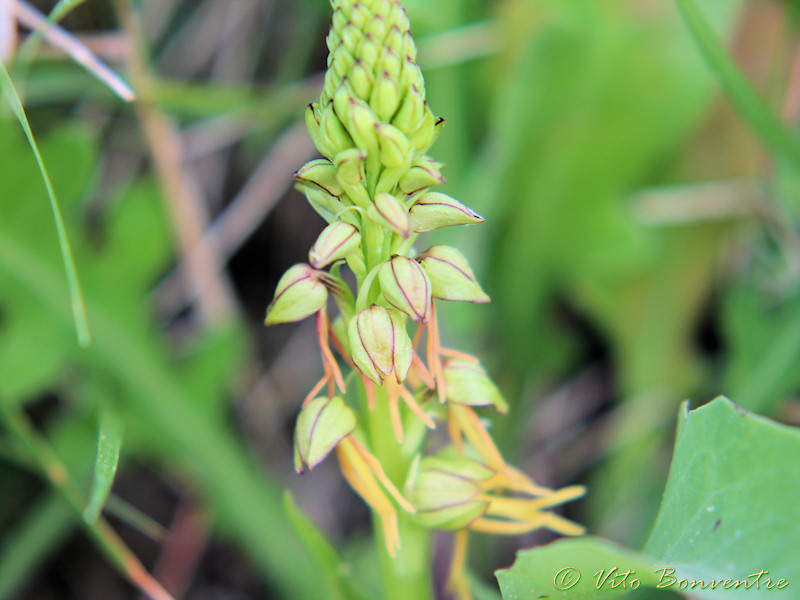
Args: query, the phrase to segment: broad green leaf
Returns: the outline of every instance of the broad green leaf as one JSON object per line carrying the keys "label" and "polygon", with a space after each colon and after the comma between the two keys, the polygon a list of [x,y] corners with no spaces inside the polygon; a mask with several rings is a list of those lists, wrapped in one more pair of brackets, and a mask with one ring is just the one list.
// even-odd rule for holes
{"label": "broad green leaf", "polygon": [[800,431],[773,422],[743,410],[725,398],[721,397],[689,413],[684,406],[679,417],[678,434],[673,462],[659,517],[645,549],[660,560],[662,565],[676,568],[680,576],[690,579],[732,578],[741,579],[765,569],[769,571],[773,584],[782,577],[793,584],[783,592],[756,588],[712,592],[695,590],[694,594],[704,598],[795,598],[800,575],[797,541],[800,537],[800,479],[797,475],[797,466],[800,462]]}
{"label": "broad green leaf", "polygon": [[122,441],[124,424],[120,417],[110,408],[106,407],[101,413],[98,433],[97,452],[95,465],[94,476],[87,506],[83,514],[84,520],[89,524],[96,522],[102,511],[111,491],[117,469]]}
{"label": "broad green leaf", "polygon": [[[623,548],[597,538],[567,539],[520,553],[516,565],[497,574],[505,600],[546,597],[579,600],[583,598],[617,598],[630,590],[631,577],[638,578],[640,586],[691,594],[695,597],[712,599],[737,598],[793,598],[797,595],[791,584],[800,580],[800,563],[797,559],[797,541],[800,537],[800,481],[795,473],[800,456],[800,431],[748,413],[722,397],[692,412],[681,408],[675,452],[661,510],[644,552]],[[635,571],[627,579],[627,588],[611,586],[629,569]],[[617,571],[603,585],[597,574],[602,568],[607,573],[616,567]],[[741,583],[737,589],[732,587],[737,580],[748,584]],[[784,589],[776,588],[782,578]]]}
{"label": "broad green leaf", "polygon": [[[654,571],[656,562],[636,551],[622,547],[601,538],[587,537],[575,539],[563,539],[541,547],[519,552],[514,566],[496,572],[503,600],[533,600],[544,598],[555,600],[609,599],[618,597],[636,587],[657,585],[658,577]],[[625,573],[630,570],[631,574],[625,577]]]}

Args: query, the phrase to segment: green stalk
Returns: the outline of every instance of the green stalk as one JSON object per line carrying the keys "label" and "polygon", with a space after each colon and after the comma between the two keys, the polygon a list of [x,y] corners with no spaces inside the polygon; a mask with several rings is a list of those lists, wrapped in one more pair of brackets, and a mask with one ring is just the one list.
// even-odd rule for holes
{"label": "green stalk", "polygon": [[[383,584],[385,600],[433,600],[430,562],[432,541],[432,531],[417,525],[409,514],[398,508],[398,525],[402,546],[394,557],[389,556],[386,546],[379,517],[373,514],[373,526],[376,548],[380,556],[381,577]],[[403,489],[404,481],[413,458],[403,452],[404,446],[398,443],[392,430],[386,391],[384,387],[375,387],[376,406],[373,411],[366,410],[368,434],[372,451],[381,463],[387,475],[399,490]],[[364,398],[365,393],[362,385],[360,388]]]}
{"label": "green stalk", "polygon": [[433,600],[430,559],[432,540],[431,530],[419,527],[411,521],[411,516],[402,511],[398,516],[398,524],[402,546],[393,559],[387,553],[378,517],[373,515],[375,541],[380,557],[381,576],[383,584],[385,600]]}

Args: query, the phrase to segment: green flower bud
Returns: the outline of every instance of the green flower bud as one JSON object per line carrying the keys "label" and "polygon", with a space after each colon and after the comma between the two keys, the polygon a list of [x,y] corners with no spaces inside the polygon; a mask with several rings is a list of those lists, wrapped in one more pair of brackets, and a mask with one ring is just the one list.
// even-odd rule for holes
{"label": "green flower bud", "polygon": [[373,82],[373,75],[363,64],[360,59],[356,59],[348,74],[348,80],[355,94],[361,99],[368,100],[372,92]]}
{"label": "green flower bud", "polygon": [[399,2],[392,2],[389,12],[388,22],[392,24],[393,28],[406,33],[410,28],[410,24],[406,13],[401,3]]}
{"label": "green flower bud", "polygon": [[381,14],[375,14],[371,21],[368,24],[365,32],[373,36],[378,40],[384,40],[390,30],[390,26]]}
{"label": "green flower bud", "polygon": [[326,72],[324,79],[323,90],[320,100],[321,105],[326,106],[331,100],[336,90],[341,84],[342,79],[338,76],[332,68],[329,68]]}
{"label": "green flower bud", "polygon": [[375,126],[379,140],[381,161],[387,168],[395,168],[405,164],[410,157],[411,149],[408,138],[398,129],[390,124],[379,123]]}
{"label": "green flower bud", "polygon": [[333,59],[333,54],[338,46],[340,45],[341,39],[335,30],[331,29],[328,34],[326,38],[326,43],[329,53],[327,64],[328,67],[330,67],[332,63]]}
{"label": "green flower bud", "polygon": [[456,249],[448,246],[440,245],[431,248],[417,258],[425,270],[431,281],[433,297],[445,300],[459,300],[477,303],[486,303],[491,300],[480,287],[465,257]]}
{"label": "green flower bud", "polygon": [[425,85],[423,76],[419,67],[414,61],[407,57],[406,57],[399,82],[402,92],[408,92],[413,87],[414,87],[424,94]]}
{"label": "green flower bud", "polygon": [[334,7],[332,18],[332,31],[337,32],[341,32],[347,24],[349,20],[348,16],[344,12],[340,7]]}
{"label": "green flower bud", "polygon": [[394,196],[385,192],[378,192],[375,196],[374,200],[367,209],[367,216],[372,220],[400,234],[404,237],[408,237],[411,232],[411,225],[408,210],[403,202]]}
{"label": "green flower bud", "polygon": [[405,327],[403,315],[395,309],[374,305],[355,315],[351,321],[348,333],[353,362],[362,374],[379,385],[383,383],[383,379],[393,373],[399,383],[404,380],[410,366],[413,354],[412,344]]}
{"label": "green flower bud", "polygon": [[442,227],[477,223],[481,223],[485,220],[479,215],[453,198],[445,194],[437,192],[428,192],[421,196],[409,211],[413,231],[420,233],[431,231]]}
{"label": "green flower bud", "polygon": [[340,43],[333,53],[330,69],[335,75],[339,83],[348,74],[355,62],[355,58],[353,56],[345,47],[344,43]]}
{"label": "green flower bud", "polygon": [[351,224],[341,221],[337,221],[327,226],[320,234],[309,252],[309,262],[315,268],[320,269],[337,260],[345,258],[360,248],[361,240],[361,235],[358,229]]}
{"label": "green flower bud", "polygon": [[349,16],[349,21],[360,30],[364,30],[371,17],[369,9],[357,1],[351,8]]}
{"label": "green flower bud", "polygon": [[399,181],[399,186],[401,191],[408,195],[414,194],[432,186],[441,185],[445,183],[445,179],[440,170],[441,164],[427,157],[423,157],[420,161],[409,170]]}
{"label": "green flower bud", "polygon": [[402,256],[396,256],[379,267],[378,277],[383,295],[387,302],[410,317],[415,321],[427,321],[429,314],[431,298],[431,284],[426,274],[416,261]]}
{"label": "green flower bud", "polygon": [[336,178],[337,170],[335,166],[327,159],[316,159],[307,163],[292,175],[300,183],[313,186],[321,189],[332,196],[341,196],[344,191],[341,185]]}
{"label": "green flower bud", "polygon": [[320,277],[322,273],[304,264],[299,264],[290,268],[281,278],[278,283],[274,299],[268,308],[265,323],[267,325],[299,321],[321,310],[326,304],[328,292]]}
{"label": "green flower bud", "polygon": [[382,73],[385,72],[393,80],[399,82],[401,73],[402,73],[403,61],[398,56],[390,47],[385,47],[378,62],[377,70]]}
{"label": "green flower bud", "polygon": [[394,24],[386,36],[384,43],[385,45],[392,48],[402,56],[405,56],[402,50],[404,45],[403,36],[403,32]]}
{"label": "green flower bud", "polygon": [[481,516],[489,509],[490,502],[481,497],[483,483],[494,475],[493,471],[472,460],[464,458],[446,459],[427,457],[421,461],[418,472],[407,484],[408,498],[417,510],[415,518],[420,524],[426,527],[454,530],[462,529]]}
{"label": "green flower bud", "polygon": [[[402,54],[410,60],[415,62],[417,57],[417,49],[412,37],[409,32],[408,28],[403,29],[401,26],[401,31],[404,31],[403,38],[402,47]],[[407,19],[405,23],[408,23]]]}
{"label": "green flower bud", "polygon": [[409,90],[404,99],[392,122],[393,125],[407,134],[414,133],[421,123],[425,114],[425,102],[423,97],[419,90],[413,85]]}
{"label": "green flower bud", "polygon": [[416,131],[409,136],[409,142],[417,151],[416,156],[420,157],[424,155],[436,139],[441,128],[438,124],[444,121],[437,121],[437,119],[426,105],[425,108],[425,114],[422,121]]}
{"label": "green flower bud", "polygon": [[326,156],[330,156],[331,152],[330,148],[324,138],[321,128],[321,111],[318,103],[311,103],[306,111],[305,118],[306,125],[314,145],[320,153]]}
{"label": "green flower bud", "polygon": [[375,115],[365,102],[355,97],[350,88],[347,77],[334,95],[334,107],[342,122],[357,146],[368,151],[376,149],[378,143],[375,126],[378,122]]}
{"label": "green flower bud", "polygon": [[508,406],[498,389],[488,376],[486,372],[479,364],[461,359],[447,358],[443,363],[447,402],[470,406],[491,406],[504,415],[508,410]]}
{"label": "green flower bud", "polygon": [[346,185],[357,185],[362,183],[365,179],[364,164],[366,157],[364,150],[357,148],[350,148],[337,154],[333,162],[338,180]]}
{"label": "green flower bud", "polygon": [[352,139],[335,112],[333,103],[331,102],[322,110],[322,131],[324,142],[330,150],[333,156],[344,150],[354,146]]}
{"label": "green flower bud", "polygon": [[298,416],[295,431],[294,458],[295,468],[298,473],[302,473],[306,465],[310,470],[323,461],[332,450],[346,437],[354,432],[356,428],[356,418],[352,409],[347,406],[342,398],[337,396],[331,399],[325,398],[317,398],[304,407]]}
{"label": "green flower bud", "polygon": [[388,76],[388,73],[383,72],[379,77],[372,90],[372,94],[370,98],[370,105],[380,120],[384,122],[390,122],[397,111],[401,98],[398,84]]}
{"label": "green flower bud", "polygon": [[[365,34],[351,23],[348,23],[341,31],[342,43],[351,56],[355,56],[357,48],[363,37]],[[378,39],[382,39],[382,37],[378,37]]]}
{"label": "green flower bud", "polygon": [[365,67],[375,73],[377,64],[382,52],[381,46],[377,43],[372,35],[367,34],[362,40],[357,50],[356,56],[361,60]]}

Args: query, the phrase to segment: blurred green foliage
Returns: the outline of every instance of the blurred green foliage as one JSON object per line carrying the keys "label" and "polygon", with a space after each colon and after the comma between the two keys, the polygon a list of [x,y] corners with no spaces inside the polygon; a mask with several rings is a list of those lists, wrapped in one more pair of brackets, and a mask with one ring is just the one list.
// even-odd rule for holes
{"label": "blurred green foliage", "polygon": [[[54,131],[40,145],[63,207],[83,282],[95,341],[89,350],[78,349],[71,332],[72,324],[56,239],[42,212],[44,193],[33,159],[13,125],[6,121],[0,131],[3,155],[18,157],[2,163],[3,197],[8,199],[0,209],[0,304],[3,310],[2,363],[2,401],[15,406],[46,392],[58,392],[73,400],[81,422],[94,422],[100,409],[111,404],[123,415],[129,427],[124,452],[181,463],[219,512],[221,523],[253,547],[253,556],[274,579],[276,584],[303,594],[324,594],[324,588],[311,576],[303,575],[302,549],[284,552],[294,538],[282,517],[279,488],[256,469],[227,424],[223,401],[242,350],[242,330],[234,325],[204,334],[194,348],[186,348],[179,362],[172,360],[141,299],[162,268],[169,249],[166,223],[156,189],[144,181],[115,203],[101,240],[93,242],[82,235],[79,200],[86,191],[95,158],[96,141],[83,128],[72,126]],[[48,546],[31,542],[31,551],[43,552]],[[16,547],[6,560],[22,561]],[[283,539],[281,549],[269,542],[273,536]],[[36,520],[52,518],[46,510]]]}

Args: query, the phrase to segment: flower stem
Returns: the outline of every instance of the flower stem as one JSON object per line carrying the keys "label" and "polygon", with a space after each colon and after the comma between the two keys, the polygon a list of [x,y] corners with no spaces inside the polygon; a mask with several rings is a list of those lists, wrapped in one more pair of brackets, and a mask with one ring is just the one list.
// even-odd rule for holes
{"label": "flower stem", "polygon": [[402,511],[398,516],[398,525],[402,546],[393,559],[387,553],[380,525],[376,521],[374,529],[376,545],[380,553],[381,573],[385,600],[433,600],[430,563],[431,531],[420,527],[411,521],[411,516]]}
{"label": "flower stem", "polygon": [[[430,559],[432,540],[431,530],[418,526],[409,514],[401,509],[398,512],[398,524],[402,546],[394,557],[389,557],[378,517],[374,515],[374,525],[376,548],[380,555],[381,573],[386,600],[432,600],[433,596],[431,576]],[[398,443],[392,429],[385,386],[375,388],[376,398],[376,408],[370,412],[366,407],[366,400],[362,403],[367,415],[367,425],[371,449],[382,465],[387,475],[398,489],[402,490],[404,481],[416,450],[409,452],[406,446]]]}

